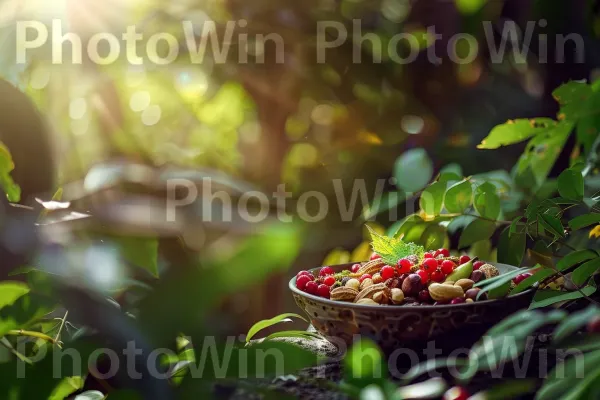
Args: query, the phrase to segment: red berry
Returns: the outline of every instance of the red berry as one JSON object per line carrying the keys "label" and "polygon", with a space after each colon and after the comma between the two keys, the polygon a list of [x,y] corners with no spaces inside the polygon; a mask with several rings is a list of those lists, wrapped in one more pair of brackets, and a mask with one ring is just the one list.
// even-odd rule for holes
{"label": "red berry", "polygon": [[451,260],[444,260],[442,263],[441,267],[441,271],[446,275],[451,274],[455,267],[454,261],[453,263]]}
{"label": "red berry", "polygon": [[308,276],[312,278],[313,276],[310,272],[303,270],[299,272],[298,273],[296,276],[297,277],[304,275]]}
{"label": "red berry", "polygon": [[330,286],[334,285],[336,281],[334,277],[330,275],[326,277],[325,277],[323,281],[324,284],[328,286]]}
{"label": "red berry", "polygon": [[318,284],[316,282],[312,281],[311,281],[307,283],[306,282],[305,291],[310,294],[317,295]]}
{"label": "red berry", "polygon": [[351,272],[356,273],[361,268],[361,264],[357,264],[359,263],[352,265],[351,270]]}
{"label": "red berry", "polygon": [[367,279],[371,279],[373,277],[369,274],[366,274],[362,275],[359,279],[359,280],[362,284],[363,280]]}
{"label": "red berry", "polygon": [[466,302],[464,298],[457,297],[457,298],[452,299],[450,303],[451,304],[461,304]]}
{"label": "red berry", "polygon": [[424,252],[423,258],[428,259],[428,258],[432,258],[434,257],[432,253],[428,252],[426,252],[425,254]]}
{"label": "red berry", "polygon": [[382,257],[382,256],[376,253],[374,253],[370,256],[370,260],[372,260],[381,259]]}
{"label": "red berry", "polygon": [[317,289],[317,293],[320,297],[329,298],[330,296],[330,288],[329,286],[325,284],[320,284]]}
{"label": "red berry", "polygon": [[297,288],[301,290],[305,290],[307,283],[308,283],[312,281],[312,279],[305,275],[302,275],[296,278],[296,284]]}
{"label": "red berry", "polygon": [[470,397],[469,396],[468,392],[462,387],[455,386],[448,390],[444,393],[443,400],[466,400]]}
{"label": "red berry", "polygon": [[475,270],[479,270],[480,267],[486,264],[482,261],[478,261],[473,264],[473,269]]}
{"label": "red berry", "polygon": [[400,272],[401,274],[405,273],[409,273],[411,268],[413,267],[413,263],[409,260],[405,258],[398,260],[399,273]]}
{"label": "red berry", "polygon": [[441,255],[440,250],[435,250],[433,253],[433,258],[436,258]]}
{"label": "red berry", "polygon": [[450,253],[448,249],[442,248],[438,250],[439,254],[444,256],[445,257],[449,257],[450,255]]}
{"label": "red berry", "polygon": [[423,270],[416,271],[418,272],[416,273],[420,276],[422,284],[426,284],[429,280],[429,274],[427,271]]}
{"label": "red berry", "polygon": [[441,271],[437,270],[435,270],[435,271],[431,273],[431,280],[438,283],[444,281],[445,277],[445,276]]}
{"label": "red berry", "polygon": [[587,331],[591,333],[600,333],[600,319],[599,317],[595,317],[588,323],[587,327]]}
{"label": "red berry", "polygon": [[470,257],[467,255],[461,255],[459,261],[459,265],[461,265],[468,262],[469,260],[470,262]]}
{"label": "red berry", "polygon": [[320,269],[319,276],[321,276],[321,277],[329,275],[333,275],[334,273],[333,269],[330,267],[324,267]]}
{"label": "red berry", "polygon": [[532,275],[528,273],[524,273],[524,274],[517,275],[517,276],[513,278],[513,282],[517,285],[521,283],[523,281],[530,276]]}
{"label": "red berry", "polygon": [[430,302],[431,300],[431,298],[428,290],[421,290],[418,295],[419,302],[420,301],[426,303]]}
{"label": "red berry", "polygon": [[394,277],[395,273],[394,268],[386,265],[381,269],[380,274],[384,281],[385,280],[386,280]]}
{"label": "red berry", "polygon": [[521,274],[526,278],[528,278],[532,276],[532,273],[526,272],[528,273]]}
{"label": "red berry", "polygon": [[428,272],[433,272],[438,266],[437,260],[430,258],[426,259],[425,259],[422,264],[424,270]]}

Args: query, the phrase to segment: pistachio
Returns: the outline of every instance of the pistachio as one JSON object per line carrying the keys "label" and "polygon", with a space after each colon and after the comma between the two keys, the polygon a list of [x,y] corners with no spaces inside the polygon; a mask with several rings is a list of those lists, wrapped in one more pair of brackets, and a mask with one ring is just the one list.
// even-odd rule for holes
{"label": "pistachio", "polygon": [[332,300],[343,301],[350,301],[350,302],[354,300],[358,294],[358,291],[352,288],[346,287],[340,287],[333,289],[330,293],[330,297]]}
{"label": "pistachio", "polygon": [[373,300],[369,298],[364,298],[362,299],[361,299],[356,302],[357,304],[372,305],[379,305],[378,303]]}
{"label": "pistachio", "polygon": [[434,283],[429,286],[429,291],[431,298],[437,301],[446,301],[451,300],[457,298],[461,298],[465,295],[463,289],[459,286],[453,286],[435,283]]}
{"label": "pistachio", "polygon": [[374,283],[372,279],[370,278],[365,278],[360,284],[359,290],[363,290],[368,287],[374,285]]}
{"label": "pistachio", "polygon": [[392,289],[391,290],[391,299],[394,304],[401,304],[404,300],[404,294],[402,290],[398,288],[394,288]]}
{"label": "pistachio", "polygon": [[456,286],[460,286],[465,292],[473,287],[474,283],[475,283],[473,280],[469,279],[459,279],[455,284]]}
{"label": "pistachio", "polygon": [[383,279],[380,273],[377,273],[373,275],[372,280],[374,284],[380,283],[384,280]]}
{"label": "pistachio", "polygon": [[360,286],[360,281],[357,279],[351,278],[353,279],[350,279],[346,282],[345,287],[354,289],[354,290],[358,291]]}

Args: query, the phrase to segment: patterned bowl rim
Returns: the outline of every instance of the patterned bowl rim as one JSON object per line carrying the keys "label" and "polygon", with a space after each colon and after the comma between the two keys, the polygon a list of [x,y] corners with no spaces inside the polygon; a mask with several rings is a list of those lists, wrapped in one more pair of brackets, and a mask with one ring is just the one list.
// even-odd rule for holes
{"label": "patterned bowl rim", "polygon": [[[531,288],[523,291],[515,295],[497,299],[479,301],[471,303],[466,303],[451,305],[421,305],[417,306],[397,305],[373,305],[336,301],[307,293],[300,290],[295,286],[295,275],[289,282],[289,287],[292,292],[296,294],[309,299],[326,305],[343,308],[353,308],[365,310],[369,309],[373,311],[392,312],[396,312],[402,310],[425,310],[429,311],[434,310],[439,311],[477,306],[482,306],[500,302],[513,301],[531,296],[536,288]],[[504,269],[514,270],[518,268],[514,266],[502,263],[490,262],[490,264],[501,267]],[[346,263],[348,264],[330,265],[335,269],[343,269],[351,266],[356,263]],[[307,270],[310,272],[318,271],[321,267],[318,267]]]}

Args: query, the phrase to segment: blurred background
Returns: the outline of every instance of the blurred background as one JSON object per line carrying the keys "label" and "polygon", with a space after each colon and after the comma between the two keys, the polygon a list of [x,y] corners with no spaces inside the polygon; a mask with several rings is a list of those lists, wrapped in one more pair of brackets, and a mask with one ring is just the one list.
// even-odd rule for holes
{"label": "blurred background", "polygon": [[[106,176],[116,171],[105,163],[134,163],[151,168],[147,171],[208,171],[272,195],[282,183],[292,195],[286,204],[293,217],[300,195],[314,190],[324,194],[330,206],[325,218],[315,223],[300,223],[298,234],[288,235],[275,230],[265,243],[254,246],[262,231],[258,225],[226,228],[243,231],[219,241],[210,225],[182,241],[160,238],[156,273],[134,276],[149,283],[164,271],[177,268],[180,246],[197,258],[224,259],[227,252],[248,244],[251,251],[233,260],[256,275],[252,287],[231,295],[221,304],[218,322],[225,332],[241,332],[257,320],[296,308],[285,286],[294,272],[328,263],[365,259],[370,253],[364,242],[365,205],[359,201],[347,220],[340,215],[334,181],[340,179],[344,194],[349,199],[356,181],[364,179],[371,204],[378,179],[385,179],[385,190],[394,190],[392,178],[397,158],[409,149],[425,148],[435,171],[451,163],[459,163],[465,176],[493,170],[510,170],[524,149],[524,144],[489,152],[475,148],[494,126],[514,117],[555,116],[558,107],[550,92],[568,80],[595,80],[600,71],[600,18],[597,1],[487,0],[251,0],[174,0],[167,2],[152,0],[4,0],[0,2],[0,75],[34,102],[41,117],[37,124],[25,110],[16,119],[17,98],[2,92],[2,140],[11,151],[15,165],[14,178],[21,187],[24,202],[43,192],[47,201],[59,187],[65,189],[63,200],[73,202],[79,212],[98,211],[123,198],[119,195],[102,196],[100,203],[73,189],[73,183],[90,176],[90,171]],[[84,44],[97,33],[110,33],[120,38],[132,24],[146,38],[166,32],[178,38],[179,56],[167,66],[146,60],[142,65],[132,65],[123,54],[109,65],[98,65],[84,56],[81,64],[71,64],[72,44],[63,43],[65,63],[53,63],[49,45],[29,52],[25,63],[17,64],[17,22],[26,20],[40,21],[48,26],[49,43],[56,40],[50,27],[60,19],[64,32],[76,33]],[[214,21],[219,39],[225,37],[228,22],[242,20],[231,40],[231,49],[224,62],[209,51],[200,63],[191,63],[181,21],[190,21],[199,40],[203,25]],[[416,61],[402,66],[367,40],[352,37],[352,20],[360,20],[362,35],[371,34],[386,45],[394,35],[405,32],[419,38]],[[325,20],[345,25],[350,35],[342,45],[327,50],[326,63],[317,63],[318,23]],[[533,23],[532,39],[522,54],[509,42],[502,62],[491,62],[490,43],[503,43],[502,32],[507,21],[514,21],[520,29],[519,45],[527,41],[526,28]],[[447,43],[456,33],[468,33],[479,40],[479,52],[469,63],[457,64],[448,59]],[[120,224],[147,225],[147,236],[160,235],[148,212],[112,217]],[[283,51],[272,43],[256,46],[255,37],[277,33],[286,43]],[[271,251],[277,253],[272,263],[289,263],[289,270],[260,267]],[[372,222],[385,228],[394,222],[385,212]],[[144,194],[149,193],[147,182],[128,169],[128,179],[141,182]],[[581,39],[557,44],[556,35],[578,34]],[[436,65],[426,56],[433,46],[441,61]],[[426,33],[431,26],[443,37],[436,41]],[[406,43],[397,43],[399,55],[411,50]],[[466,57],[469,49],[457,44],[457,54]],[[563,169],[570,161],[560,158],[554,168]],[[253,46],[240,43],[240,34],[246,34]],[[145,56],[145,41],[138,42],[139,55]],[[556,60],[557,47],[564,48],[564,59]],[[486,34],[484,21],[491,23],[493,35]],[[548,63],[540,62],[540,52],[548,52]],[[406,215],[403,205],[398,212],[398,220]],[[357,53],[363,58],[361,63],[352,62]],[[160,55],[169,53],[158,45]],[[249,60],[240,63],[240,53]]]}

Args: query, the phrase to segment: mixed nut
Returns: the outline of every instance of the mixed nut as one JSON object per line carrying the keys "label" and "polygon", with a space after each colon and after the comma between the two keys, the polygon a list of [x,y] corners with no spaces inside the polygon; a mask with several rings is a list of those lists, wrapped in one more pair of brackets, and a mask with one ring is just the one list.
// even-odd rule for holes
{"label": "mixed nut", "polygon": [[[479,295],[480,289],[473,286],[477,282],[499,275],[499,271],[494,265],[473,259],[466,255],[451,257],[448,249],[440,249],[434,252],[425,252],[422,257],[410,256],[400,259],[395,266],[387,265],[378,254],[373,254],[368,262],[355,264],[349,269],[336,274],[331,267],[322,267],[316,277],[308,271],[300,271],[296,277],[296,287],[307,293],[338,301],[375,305],[429,305],[469,303],[487,299],[486,293]],[[518,279],[526,279],[525,274]]]}

